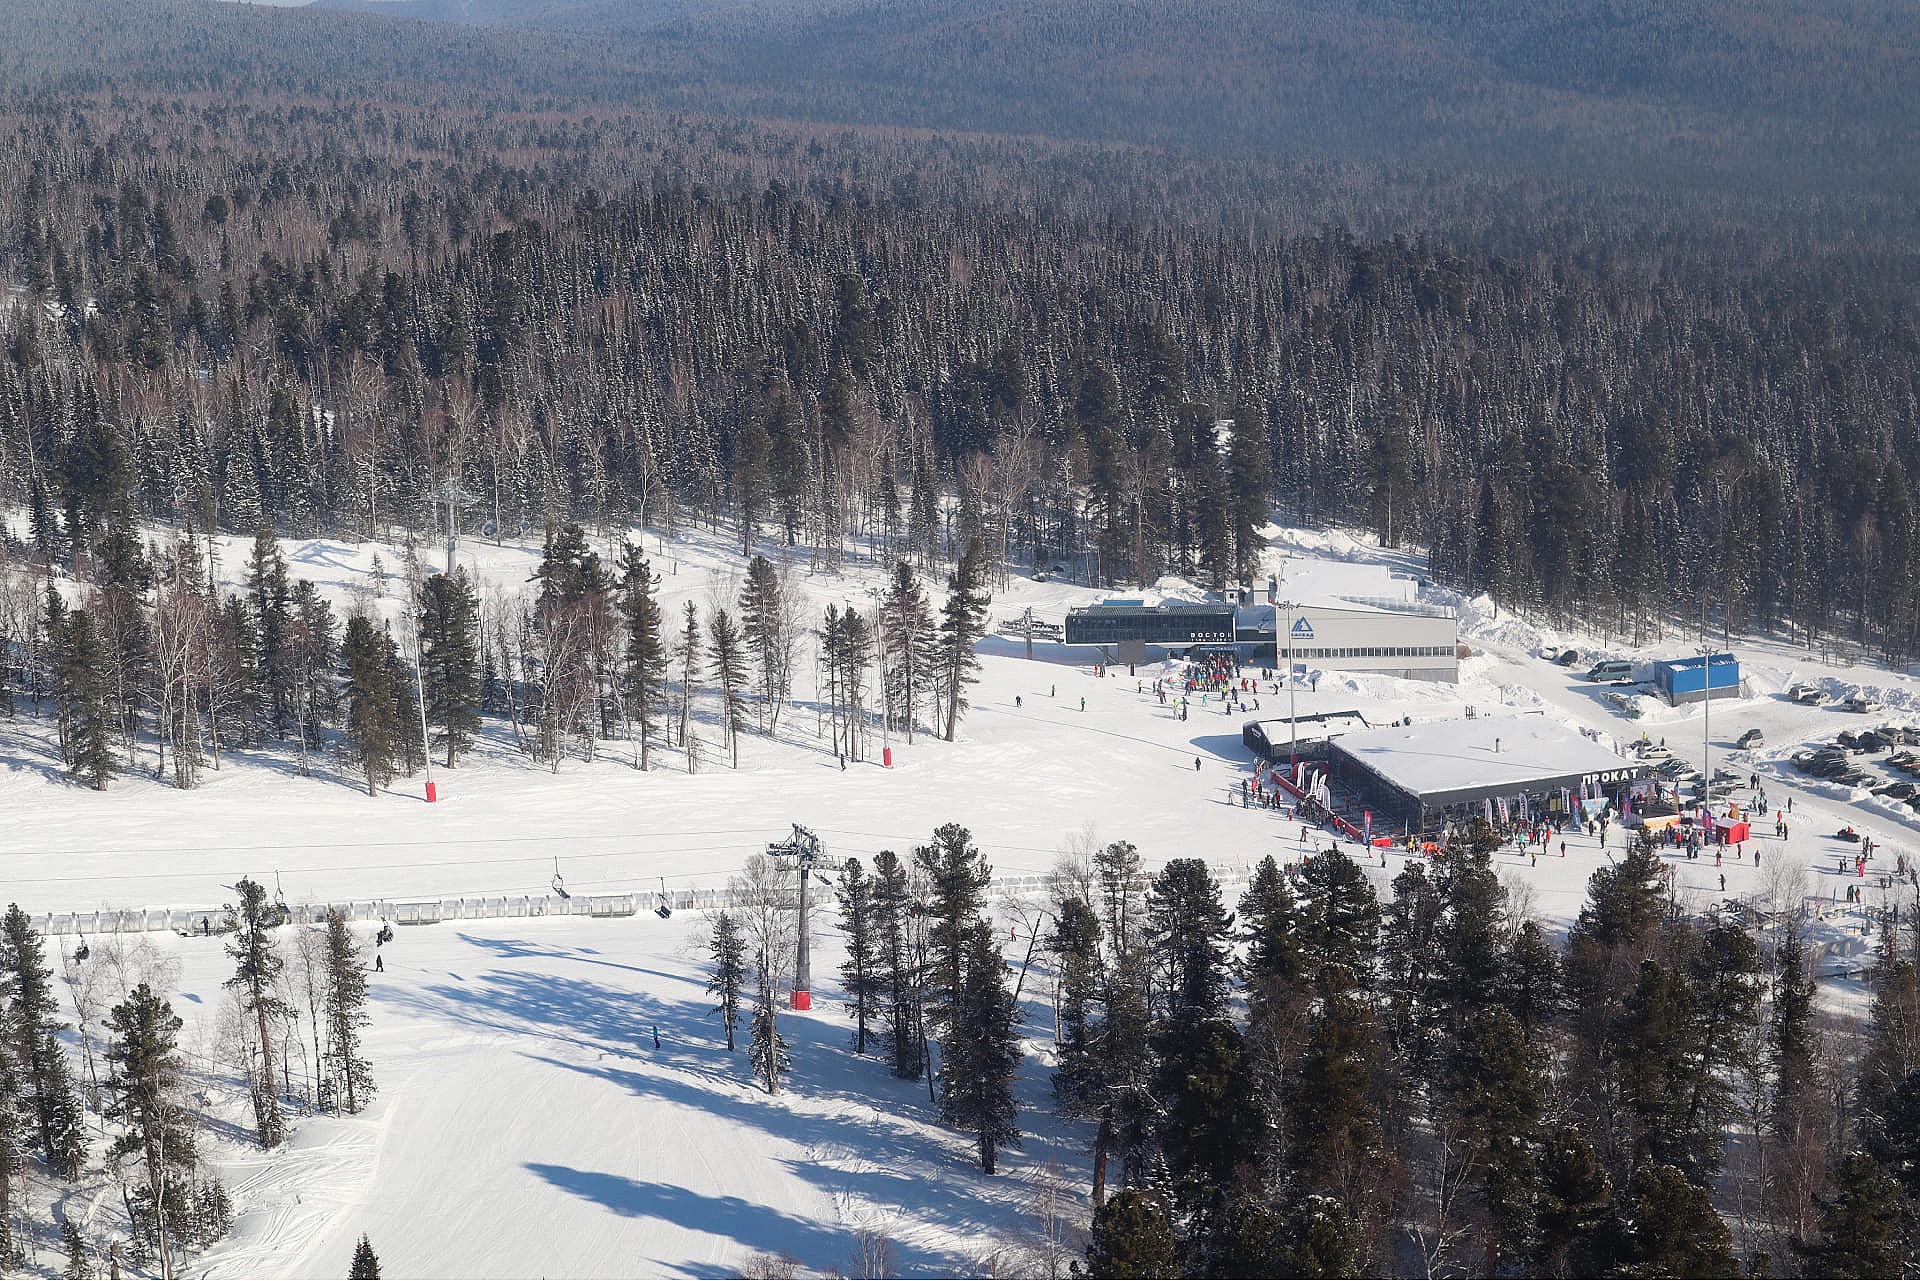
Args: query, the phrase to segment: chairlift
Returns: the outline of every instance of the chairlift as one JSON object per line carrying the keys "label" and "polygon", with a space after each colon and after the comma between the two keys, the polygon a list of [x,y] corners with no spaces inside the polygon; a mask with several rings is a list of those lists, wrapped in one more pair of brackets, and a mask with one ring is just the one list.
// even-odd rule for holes
{"label": "chairlift", "polygon": [[284,896],[279,872],[275,870],[276,881],[275,904],[278,914],[279,923],[284,923],[291,919],[291,910]]}
{"label": "chairlift", "polygon": [[569,899],[571,896],[565,887],[563,878],[560,872],[558,860],[556,856],[555,861],[555,872],[551,882],[551,887],[554,893],[563,899]]}
{"label": "chairlift", "polygon": [[81,963],[86,961],[90,955],[90,949],[82,934],[80,941],[73,958],[76,963]]}
{"label": "chairlift", "polygon": [[661,886],[658,904],[655,909],[655,914],[662,919],[668,919],[672,914],[672,909],[669,903],[668,896],[664,883],[664,877],[660,877]]}

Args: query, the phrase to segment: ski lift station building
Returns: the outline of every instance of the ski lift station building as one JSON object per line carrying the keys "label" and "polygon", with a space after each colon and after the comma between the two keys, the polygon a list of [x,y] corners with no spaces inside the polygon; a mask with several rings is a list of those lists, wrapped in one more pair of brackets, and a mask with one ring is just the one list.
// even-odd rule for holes
{"label": "ski lift station building", "polygon": [[1381,674],[1407,679],[1456,682],[1459,674],[1458,621],[1452,609],[1417,600],[1418,580],[1382,567],[1315,560],[1291,563],[1259,591],[1249,588],[1215,600],[1199,602],[1140,598],[1108,601],[1068,612],[1065,622],[1066,643],[1110,647],[1119,663],[1147,661],[1147,647],[1175,652],[1193,647],[1232,648],[1241,662],[1282,668],[1290,660],[1298,671],[1324,670]]}
{"label": "ski lift station building", "polygon": [[1439,819],[1480,805],[1526,802],[1525,813],[1548,813],[1577,797],[1611,796],[1648,775],[1648,766],[1622,757],[1603,744],[1543,716],[1507,716],[1374,729],[1339,736],[1328,745],[1333,772],[1349,790],[1380,808],[1401,814],[1422,831]]}

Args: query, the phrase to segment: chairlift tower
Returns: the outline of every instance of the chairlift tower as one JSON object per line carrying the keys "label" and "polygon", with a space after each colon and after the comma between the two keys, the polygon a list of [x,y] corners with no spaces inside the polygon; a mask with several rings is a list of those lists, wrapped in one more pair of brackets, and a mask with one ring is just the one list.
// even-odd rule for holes
{"label": "chairlift tower", "polygon": [[825,854],[818,837],[811,830],[794,823],[791,837],[782,842],[768,843],[767,853],[774,858],[794,858],[799,870],[798,917],[798,936],[795,975],[791,993],[790,1007],[795,1010],[811,1009],[810,958],[808,919],[808,892],[809,878],[817,861]]}
{"label": "chairlift tower", "polygon": [[457,511],[478,504],[479,497],[462,489],[453,475],[449,475],[433,496],[446,507],[446,563],[445,572],[450,578],[456,566],[457,538]]}

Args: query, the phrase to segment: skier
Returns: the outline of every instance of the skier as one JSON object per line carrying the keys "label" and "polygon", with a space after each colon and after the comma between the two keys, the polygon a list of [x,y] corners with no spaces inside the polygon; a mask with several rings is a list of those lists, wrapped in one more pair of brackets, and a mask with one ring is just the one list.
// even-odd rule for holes
{"label": "skier", "polygon": [[384,961],[383,954],[376,952],[376,959],[375,972],[384,972]]}
{"label": "skier", "polygon": [[1194,768],[1196,772],[1199,772],[1201,768],[1201,763],[1200,758],[1196,756],[1194,759]]}
{"label": "skier", "polygon": [[653,1024],[651,1028],[654,1047],[656,1050],[660,1049],[660,1039],[657,1028],[657,1024]]}
{"label": "skier", "polygon": [[1084,713],[1086,706],[1086,701],[1083,695],[1079,700],[1080,710]]}
{"label": "skier", "polygon": [[1016,695],[1016,708],[1018,709],[1023,706],[1022,696]]}

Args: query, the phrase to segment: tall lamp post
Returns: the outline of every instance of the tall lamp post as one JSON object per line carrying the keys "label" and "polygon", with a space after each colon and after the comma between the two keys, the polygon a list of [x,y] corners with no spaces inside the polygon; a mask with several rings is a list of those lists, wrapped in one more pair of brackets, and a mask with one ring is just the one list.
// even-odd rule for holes
{"label": "tall lamp post", "polygon": [[1711,763],[1710,722],[1710,708],[1712,697],[1711,667],[1713,652],[1711,645],[1702,643],[1703,667],[1703,773],[1704,777],[1703,788],[1704,802],[1710,818],[1711,814],[1713,773]]}
{"label": "tall lamp post", "polygon": [[1296,606],[1295,602],[1288,600],[1278,604],[1279,608],[1286,611],[1287,621],[1287,659],[1286,678],[1289,695],[1290,752],[1290,770],[1297,765],[1297,712],[1294,659],[1294,642],[1292,613]]}

